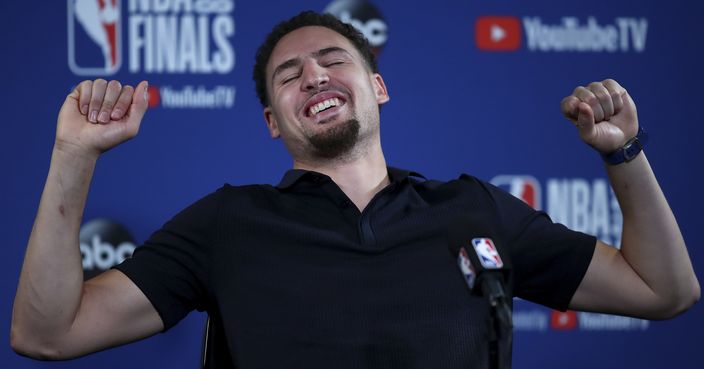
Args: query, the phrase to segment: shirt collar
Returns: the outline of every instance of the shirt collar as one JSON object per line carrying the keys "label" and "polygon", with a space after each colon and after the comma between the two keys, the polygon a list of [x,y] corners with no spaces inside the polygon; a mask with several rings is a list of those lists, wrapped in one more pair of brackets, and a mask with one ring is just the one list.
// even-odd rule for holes
{"label": "shirt collar", "polygon": [[[286,189],[291,187],[300,181],[306,180],[307,181],[316,182],[331,181],[330,177],[321,173],[313,171],[309,171],[301,169],[289,169],[284,175],[280,182],[276,187],[280,189]],[[389,177],[391,183],[397,183],[402,181],[409,177],[416,177],[426,179],[422,174],[412,171],[391,167],[387,167]]]}

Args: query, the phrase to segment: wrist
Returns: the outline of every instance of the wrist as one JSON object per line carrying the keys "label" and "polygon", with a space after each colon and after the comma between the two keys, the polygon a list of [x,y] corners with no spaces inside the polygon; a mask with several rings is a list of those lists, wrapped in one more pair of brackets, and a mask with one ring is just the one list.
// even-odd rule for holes
{"label": "wrist", "polygon": [[91,150],[77,144],[57,139],[54,145],[52,155],[53,158],[61,160],[67,160],[71,162],[77,163],[95,164],[100,154],[97,150]]}
{"label": "wrist", "polygon": [[643,149],[648,137],[642,126],[639,126],[637,135],[629,140],[620,148],[612,152],[605,154],[601,154],[603,160],[610,165],[616,165],[633,160]]}

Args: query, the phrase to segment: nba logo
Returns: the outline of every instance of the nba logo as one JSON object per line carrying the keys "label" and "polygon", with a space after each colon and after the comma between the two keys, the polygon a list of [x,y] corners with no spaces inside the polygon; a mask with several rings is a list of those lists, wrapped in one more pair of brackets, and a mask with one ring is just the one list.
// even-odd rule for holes
{"label": "nba logo", "polygon": [[479,258],[480,262],[485,269],[499,269],[503,267],[503,262],[493,242],[490,238],[474,238],[471,242]]}
{"label": "nba logo", "polygon": [[116,73],[121,66],[122,56],[120,35],[121,31],[120,0],[68,0],[68,61],[71,71],[77,75],[111,75]]}
{"label": "nba logo", "polygon": [[536,210],[540,210],[541,198],[541,189],[539,183],[535,177],[527,175],[500,175],[493,178],[490,182],[494,185],[505,190],[514,196],[522,200],[527,204]]}
{"label": "nba logo", "polygon": [[465,281],[470,289],[474,288],[476,277],[476,273],[474,268],[472,265],[468,255],[464,247],[461,247],[458,256],[458,265],[464,277]]}

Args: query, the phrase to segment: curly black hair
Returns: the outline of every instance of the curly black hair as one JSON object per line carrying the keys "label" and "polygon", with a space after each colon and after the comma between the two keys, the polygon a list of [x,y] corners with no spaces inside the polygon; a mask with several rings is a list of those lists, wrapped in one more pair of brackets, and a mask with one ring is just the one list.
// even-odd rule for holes
{"label": "curly black hair", "polygon": [[261,104],[265,107],[270,104],[266,83],[266,67],[273,51],[279,40],[289,33],[299,28],[310,26],[320,26],[328,28],[338,33],[348,39],[357,50],[366,62],[371,72],[377,73],[378,69],[375,57],[368,41],[359,31],[352,26],[342,22],[334,16],[330,14],[321,14],[311,11],[305,11],[293,17],[276,25],[258,49],[256,55],[253,76],[256,86],[256,91]]}

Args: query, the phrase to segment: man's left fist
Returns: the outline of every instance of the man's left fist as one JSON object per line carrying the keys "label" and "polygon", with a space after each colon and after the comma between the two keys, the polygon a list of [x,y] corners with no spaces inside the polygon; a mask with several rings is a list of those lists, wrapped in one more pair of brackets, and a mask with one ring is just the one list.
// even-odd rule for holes
{"label": "man's left fist", "polygon": [[636,136],[638,129],[638,122],[635,104],[625,89],[613,79],[607,79],[601,82],[593,82],[585,87],[581,86],[577,87],[570,96],[565,97],[561,103],[561,110],[564,116],[572,122],[578,128],[581,139],[601,153],[608,154],[622,147],[627,141]]}

